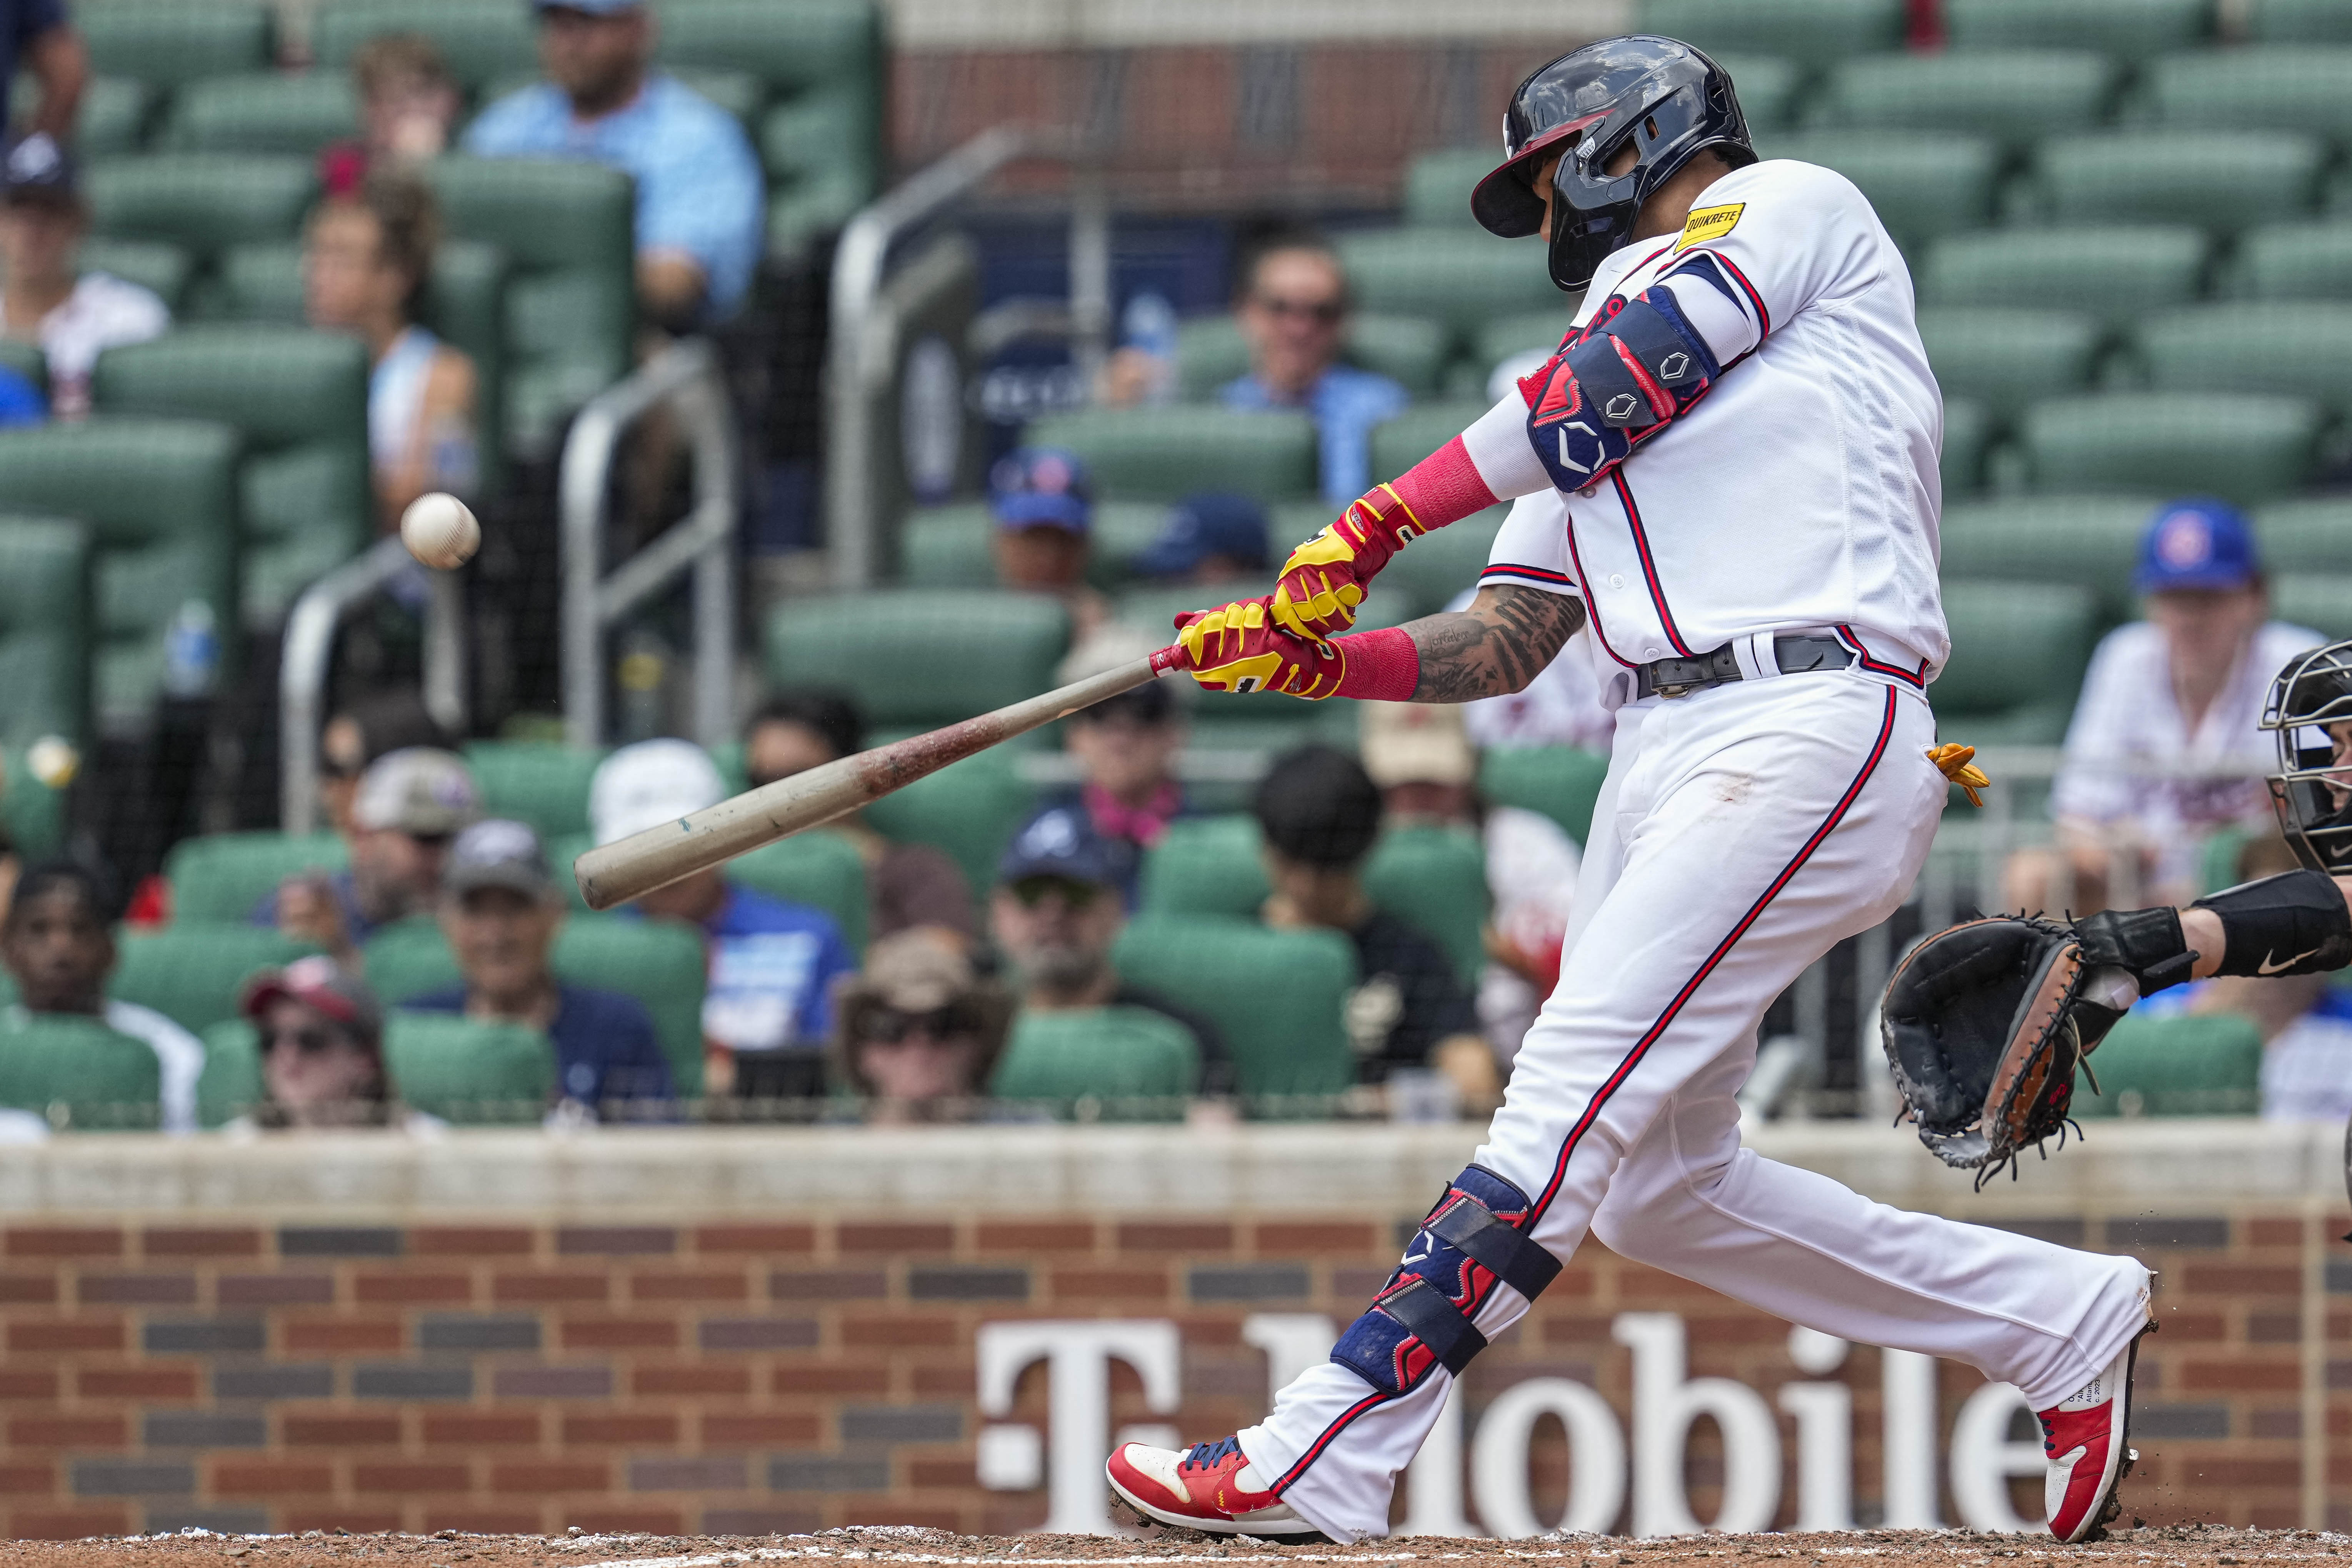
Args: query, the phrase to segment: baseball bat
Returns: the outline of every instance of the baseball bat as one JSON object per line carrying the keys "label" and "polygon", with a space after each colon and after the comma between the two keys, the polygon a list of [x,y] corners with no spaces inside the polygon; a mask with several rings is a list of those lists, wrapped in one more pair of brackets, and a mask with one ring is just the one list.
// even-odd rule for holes
{"label": "baseball bat", "polygon": [[772,842],[840,817],[967,756],[1142,685],[1181,666],[1181,649],[1170,647],[1132,663],[971,719],[845,757],[734,796],[686,816],[587,851],[574,862],[574,878],[588,906],[601,911]]}

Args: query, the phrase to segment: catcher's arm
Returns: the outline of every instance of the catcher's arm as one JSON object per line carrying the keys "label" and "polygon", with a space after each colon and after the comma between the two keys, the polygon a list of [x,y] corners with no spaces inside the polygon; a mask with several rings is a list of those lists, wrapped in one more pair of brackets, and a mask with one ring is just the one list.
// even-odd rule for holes
{"label": "catcher's arm", "polygon": [[2196,900],[2183,909],[2162,908],[2126,911],[2108,910],[2087,918],[2075,926],[2087,967],[2119,967],[2131,974],[2142,995],[2194,978],[2221,974],[2264,977],[2329,972],[2352,963],[2352,880],[2305,868],[2240,885]]}

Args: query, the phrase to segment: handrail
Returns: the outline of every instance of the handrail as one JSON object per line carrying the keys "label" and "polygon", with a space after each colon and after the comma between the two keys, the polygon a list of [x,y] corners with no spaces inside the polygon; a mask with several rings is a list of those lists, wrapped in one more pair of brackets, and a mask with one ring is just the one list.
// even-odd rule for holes
{"label": "handrail", "polygon": [[[734,548],[740,513],[734,427],[717,353],[705,339],[675,342],[591,401],[575,418],[561,458],[562,698],[567,741],[580,747],[602,743],[605,710],[604,635],[618,621],[690,569],[693,577],[695,641],[693,716],[696,740],[712,748],[732,738],[735,637]],[[667,405],[692,448],[694,504],[688,514],[607,575],[604,568],[611,472],[625,431],[655,407]]]}
{"label": "handrail", "polygon": [[[319,756],[324,692],[336,628],[346,613],[408,572],[422,571],[397,537],[386,535],[362,553],[319,578],[297,599],[288,616],[280,660],[280,825],[287,834],[307,835],[317,828]],[[466,719],[462,582],[454,572],[425,571],[428,585],[424,647],[424,695],[428,712],[451,732],[462,732]]]}

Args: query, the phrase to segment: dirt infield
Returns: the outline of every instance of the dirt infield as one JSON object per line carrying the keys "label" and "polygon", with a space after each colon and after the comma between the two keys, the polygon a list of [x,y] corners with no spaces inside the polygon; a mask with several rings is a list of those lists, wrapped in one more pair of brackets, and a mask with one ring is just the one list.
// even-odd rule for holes
{"label": "dirt infield", "polygon": [[[0,1542],[0,1568],[303,1568],[346,1563],[396,1563],[424,1568],[748,1568],[769,1563],[820,1568],[852,1563],[945,1568],[1131,1568],[1144,1564],[1255,1559],[1268,1563],[1425,1565],[1429,1568],[1501,1568],[1546,1564],[1588,1568],[1675,1568],[1706,1560],[1780,1560],[1792,1568],[1847,1568],[1850,1558],[1882,1559],[1873,1568],[2008,1568],[1999,1560],[2039,1560],[2042,1568],[2075,1563],[2155,1568],[2225,1568],[2352,1557],[2352,1535],[2170,1525],[2121,1531],[2104,1542],[2065,1548],[2042,1538],[1945,1531],[1861,1531],[1833,1534],[1716,1535],[1643,1541],[1584,1536],[1545,1538],[1506,1543],[1444,1538],[1400,1538],[1350,1546],[1266,1544],[1178,1532],[1125,1538],[1063,1535],[963,1536],[921,1528],[870,1527],[759,1538],[577,1534],[556,1536],[341,1534],[240,1536],[201,1532],[63,1542]],[[1748,1568],[1735,1562],[1715,1562],[1711,1568]]]}

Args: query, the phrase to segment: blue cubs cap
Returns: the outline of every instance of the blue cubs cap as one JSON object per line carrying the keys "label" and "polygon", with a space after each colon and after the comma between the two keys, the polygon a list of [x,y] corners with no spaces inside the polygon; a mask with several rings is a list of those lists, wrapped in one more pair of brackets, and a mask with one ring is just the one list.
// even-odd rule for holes
{"label": "blue cubs cap", "polygon": [[1224,556],[1247,568],[1262,569],[1268,565],[1266,516],[1262,505],[1250,497],[1233,493],[1207,492],[1184,498],[1172,508],[1158,537],[1130,562],[1132,571],[1146,578],[1178,577],[1189,574],[1210,556]]}
{"label": "blue cubs cap", "polygon": [[1084,464],[1073,452],[1055,447],[1021,447],[993,464],[988,479],[989,505],[999,526],[1016,529],[1042,525],[1055,526],[1081,533],[1090,530],[1093,499],[1091,481]]}
{"label": "blue cubs cap", "polygon": [[1056,806],[1041,813],[1019,832],[999,866],[998,880],[1003,884],[1013,884],[1033,877],[1057,877],[1100,886],[1113,886],[1119,880],[1108,849],[1081,805]]}
{"label": "blue cubs cap", "polygon": [[2261,569],[2252,530],[2244,515],[2224,501],[2208,497],[2170,502],[2156,515],[2144,535],[2133,586],[2141,594],[2178,590],[2225,590],[2247,587],[2260,576]]}

